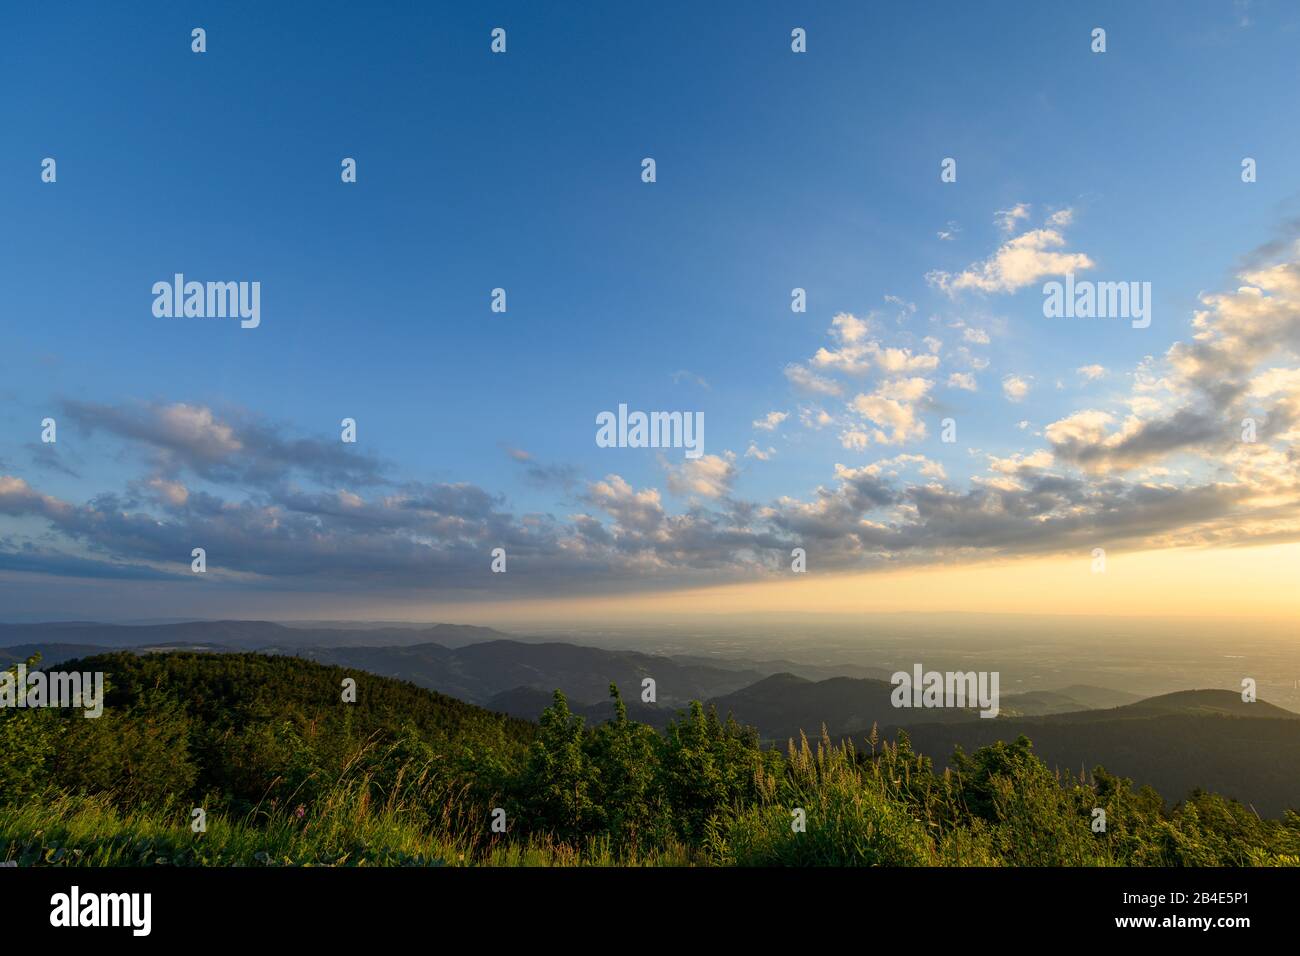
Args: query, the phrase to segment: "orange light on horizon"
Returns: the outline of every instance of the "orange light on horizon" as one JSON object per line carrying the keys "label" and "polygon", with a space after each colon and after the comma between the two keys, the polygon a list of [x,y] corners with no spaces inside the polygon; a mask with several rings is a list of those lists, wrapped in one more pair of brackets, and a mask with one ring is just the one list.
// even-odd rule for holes
{"label": "orange light on horizon", "polygon": [[1262,620],[1300,619],[1300,543],[1245,548],[1181,549],[1107,554],[1105,573],[1094,573],[1092,555],[1019,559],[869,572],[817,573],[815,555],[809,555],[809,572],[753,582],[679,590],[601,596],[408,606],[399,614],[391,606],[375,616],[447,620],[542,621],[583,618],[610,620],[667,614],[681,615],[836,613],[970,613],[1171,617],[1197,616]]}

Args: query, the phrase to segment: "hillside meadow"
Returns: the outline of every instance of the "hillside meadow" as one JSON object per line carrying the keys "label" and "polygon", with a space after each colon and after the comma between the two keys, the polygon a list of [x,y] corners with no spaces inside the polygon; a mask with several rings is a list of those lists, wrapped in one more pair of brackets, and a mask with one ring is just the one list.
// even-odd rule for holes
{"label": "hillside meadow", "polygon": [[[859,866],[1300,866],[1300,813],[1265,820],[1239,803],[1208,792],[1161,795],[1098,768],[1076,777],[1057,774],[1037,757],[1027,737],[949,755],[941,773],[902,730],[890,741],[869,732],[853,743],[800,735],[781,749],[763,745],[754,731],[695,703],[661,731],[630,719],[615,686],[613,719],[588,727],[558,692],[536,723],[498,714],[396,680],[290,657],[172,652],[146,655],[115,653],[64,663],[60,669],[106,672],[107,701],[98,720],[42,708],[0,711],[0,861],[29,865],[336,866],[804,865]],[[346,703],[340,690],[349,677],[357,682],[356,701]]]}

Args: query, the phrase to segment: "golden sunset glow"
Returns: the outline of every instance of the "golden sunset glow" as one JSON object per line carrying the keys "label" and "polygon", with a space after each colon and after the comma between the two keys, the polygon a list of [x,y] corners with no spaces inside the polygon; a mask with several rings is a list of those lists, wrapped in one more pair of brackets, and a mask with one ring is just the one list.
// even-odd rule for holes
{"label": "golden sunset glow", "polygon": [[[462,620],[525,621],[634,618],[652,614],[840,613],[948,612],[1166,617],[1197,616],[1268,620],[1300,619],[1300,544],[1286,544],[1251,548],[1181,549],[1108,554],[1105,573],[1093,573],[1091,556],[1026,559],[868,573],[821,575],[813,573],[755,583],[672,592],[584,599],[439,606],[419,614],[434,619],[454,611]],[[395,617],[413,613],[409,607],[385,615],[375,608],[379,617]]]}

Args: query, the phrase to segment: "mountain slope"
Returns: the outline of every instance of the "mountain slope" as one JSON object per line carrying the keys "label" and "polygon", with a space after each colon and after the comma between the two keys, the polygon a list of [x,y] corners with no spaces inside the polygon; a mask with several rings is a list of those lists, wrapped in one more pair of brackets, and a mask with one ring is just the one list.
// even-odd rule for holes
{"label": "mountain slope", "polygon": [[[268,719],[300,719],[310,726],[346,722],[350,731],[364,736],[376,731],[412,727],[430,739],[460,739],[483,731],[500,732],[522,744],[532,739],[535,726],[405,682],[355,669],[329,666],[292,657],[244,653],[212,654],[176,652],[145,655],[117,652],[64,662],[65,669],[103,671],[107,677],[106,710],[127,708],[147,698],[150,688],[162,688],[181,705],[188,717],[215,732],[221,727],[239,728]],[[356,681],[356,703],[342,701],[342,682],[346,677]]]}
{"label": "mountain slope", "polygon": [[1190,714],[1252,718],[1300,719],[1300,715],[1263,701],[1244,702],[1239,692],[1215,689],[1199,689],[1175,692],[1141,700],[1124,706],[1100,710],[1089,710],[1079,713],[1055,715],[1055,720],[1085,722],[1101,720],[1142,718],[1171,714]]}
{"label": "mountain slope", "polygon": [[[1032,740],[1035,752],[1048,766],[1076,776],[1099,766],[1174,799],[1200,788],[1239,799],[1264,816],[1280,816],[1286,809],[1300,808],[1300,715],[1252,717],[1226,716],[1195,709],[1185,712],[1158,711],[1151,716],[1104,717],[1105,712],[1089,712],[1086,721],[1067,714],[1030,720],[991,720],[961,724],[915,724],[905,728],[917,750],[934,756],[936,768],[946,767],[955,747],[971,752],[1000,740],[1010,742],[1022,735]],[[895,731],[891,726],[882,731],[887,736]]]}
{"label": "mountain slope", "polygon": [[907,724],[912,722],[957,721],[979,719],[977,711],[948,709],[896,709],[890,700],[895,686],[885,681],[839,677],[813,682],[790,674],[777,674],[732,693],[710,700],[722,717],[732,713],[739,722],[756,727],[764,738],[783,740],[797,736],[801,731],[813,736],[819,734],[823,724],[833,736],[878,724]]}
{"label": "mountain slope", "polygon": [[1042,690],[1002,695],[1001,703],[1001,716],[1035,716],[1119,707],[1139,701],[1141,696],[1104,688],[1081,685],[1074,685],[1056,690]]}
{"label": "mountain slope", "polygon": [[655,680],[657,700],[667,707],[685,707],[690,701],[732,691],[762,678],[759,672],[680,663],[665,657],[622,651],[613,651],[559,642],[535,643],[496,639],[452,649],[432,644],[382,648],[355,647],[299,648],[287,652],[315,660],[408,679],[417,684],[476,703],[487,703],[493,696],[525,687],[544,692],[548,701],[554,689],[561,689],[577,704],[602,704],[608,699],[610,683],[616,683],[626,701],[640,700],[643,678]]}
{"label": "mountain slope", "polygon": [[[105,625],[80,622],[32,625],[0,625],[0,646],[14,645],[26,657],[41,649],[48,664],[55,649],[77,644],[83,653],[118,647],[155,653],[168,650],[224,652],[249,651],[291,655],[406,680],[469,702],[483,703],[496,695],[525,686],[550,693],[560,688],[578,704],[604,705],[610,683],[617,683],[628,702],[640,697],[644,677],[655,679],[658,702],[672,709],[744,687],[764,677],[767,672],[736,665],[724,666],[627,651],[615,651],[563,642],[531,642],[511,639],[489,628],[441,624],[425,628],[376,627],[363,629],[302,628],[257,621],[221,621],[138,625]],[[58,650],[60,661],[72,651]]]}
{"label": "mountain slope", "polygon": [[859,745],[875,723],[883,739],[891,739],[901,728],[911,736],[915,749],[933,757],[937,768],[947,767],[955,747],[970,752],[1000,740],[1010,742],[1023,734],[1033,742],[1035,751],[1050,766],[1076,775],[1098,765],[1169,795],[1183,795],[1198,787],[1235,797],[1254,806],[1261,815],[1274,816],[1300,804],[1300,715],[1261,701],[1245,704],[1237,692],[1224,690],[1187,690],[1111,708],[1034,716],[1015,715],[1013,708],[1018,694],[1003,698],[1012,714],[994,719],[979,718],[976,712],[947,709],[896,709],[890,701],[891,684],[842,678],[816,682],[779,674],[712,701],[719,711],[758,728],[763,737],[781,742],[804,732],[813,738],[825,724],[832,737],[851,737]]}

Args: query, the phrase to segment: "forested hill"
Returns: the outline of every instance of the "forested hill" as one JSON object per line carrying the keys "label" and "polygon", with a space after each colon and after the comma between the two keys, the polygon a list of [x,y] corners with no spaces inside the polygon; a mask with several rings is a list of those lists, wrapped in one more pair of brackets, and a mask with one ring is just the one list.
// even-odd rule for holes
{"label": "forested hill", "polygon": [[[101,718],[61,717],[49,710],[19,710],[0,714],[0,788],[32,793],[46,784],[64,792],[109,793],[121,805],[145,805],[171,800],[197,805],[216,800],[238,814],[264,802],[273,808],[291,800],[310,801],[348,770],[383,775],[395,766],[408,764],[445,771],[457,759],[485,765],[520,759],[536,732],[536,724],[485,710],[399,680],[293,658],[246,653],[224,654],[116,652],[62,662],[60,671],[102,671],[106,676],[106,701]],[[344,701],[345,680],[355,680],[355,703]]]}
{"label": "forested hill", "polygon": [[[179,702],[198,729],[208,734],[276,719],[318,729],[322,735],[345,729],[353,736],[415,728],[426,740],[470,739],[481,735],[525,746],[535,733],[535,723],[498,714],[407,682],[354,669],[324,665],[302,659],[253,653],[213,654],[181,652],[142,654],[119,652],[64,662],[59,670],[104,671],[108,676],[107,709],[131,708],[153,692],[162,692]],[[355,702],[343,701],[343,680],[356,680]]]}
{"label": "forested hill", "polygon": [[1200,788],[1238,799],[1262,815],[1276,817],[1300,805],[1300,715],[1261,701],[1243,703],[1240,694],[1224,690],[1194,690],[1165,695],[1117,708],[1022,719],[976,720],[960,724],[911,724],[906,728],[918,750],[934,755],[937,767],[949,765],[947,758],[958,747],[971,751],[999,740],[1013,740],[1022,735],[1034,741],[1036,754],[1050,766],[1078,774],[1100,763],[1110,771],[1151,786],[1172,799]]}

